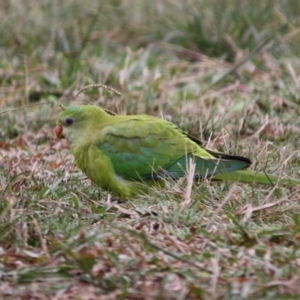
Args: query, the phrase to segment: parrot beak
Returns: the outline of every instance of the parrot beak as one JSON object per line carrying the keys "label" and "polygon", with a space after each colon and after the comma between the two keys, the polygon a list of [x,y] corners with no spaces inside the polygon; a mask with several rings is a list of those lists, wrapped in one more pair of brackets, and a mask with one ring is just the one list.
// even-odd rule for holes
{"label": "parrot beak", "polygon": [[58,123],[57,122],[55,129],[55,133],[57,138],[61,139],[64,138],[63,131],[63,127]]}

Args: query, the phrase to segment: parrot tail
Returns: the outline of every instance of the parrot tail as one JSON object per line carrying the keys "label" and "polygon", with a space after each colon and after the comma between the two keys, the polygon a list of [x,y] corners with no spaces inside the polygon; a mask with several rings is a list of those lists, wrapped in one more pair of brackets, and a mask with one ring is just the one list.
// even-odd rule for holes
{"label": "parrot tail", "polygon": [[265,173],[258,172],[249,170],[238,170],[240,171],[236,171],[228,173],[224,173],[216,175],[212,177],[213,179],[224,180],[239,182],[251,183],[268,184],[274,185],[278,182],[279,184],[286,185],[300,185],[300,180],[289,178],[285,178],[279,179],[278,176]]}

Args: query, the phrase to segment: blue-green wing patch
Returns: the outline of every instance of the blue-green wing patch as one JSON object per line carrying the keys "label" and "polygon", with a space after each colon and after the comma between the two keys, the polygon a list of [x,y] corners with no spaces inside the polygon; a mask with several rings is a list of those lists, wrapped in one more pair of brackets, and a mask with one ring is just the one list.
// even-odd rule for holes
{"label": "blue-green wing patch", "polygon": [[[224,171],[229,172],[246,168],[249,164],[249,160],[205,150],[193,140],[179,130],[175,125],[163,120],[143,116],[143,118],[129,118],[106,128],[102,138],[98,146],[100,150],[110,158],[115,171],[120,176],[126,179],[143,180],[150,179],[154,179],[167,174],[174,178],[178,178],[186,175],[186,170],[188,169],[189,157],[192,157],[196,164],[196,177],[210,176]],[[205,159],[199,155],[199,148],[205,156]]]}

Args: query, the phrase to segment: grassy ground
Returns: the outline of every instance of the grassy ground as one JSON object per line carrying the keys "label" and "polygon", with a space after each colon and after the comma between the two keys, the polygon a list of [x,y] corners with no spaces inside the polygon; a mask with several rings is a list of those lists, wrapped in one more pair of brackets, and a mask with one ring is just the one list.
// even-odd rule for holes
{"label": "grassy ground", "polygon": [[[167,186],[126,202],[121,202],[91,183],[76,167],[66,140],[56,140],[53,130],[60,109],[57,104],[96,103],[121,114],[145,113],[166,118],[200,139],[210,148],[229,153],[247,156],[253,161],[252,169],[299,179],[300,120],[299,1],[235,1],[176,0],[164,1],[110,1],[48,0],[4,1],[0,3],[1,16],[0,63],[0,103],[1,111],[25,105],[46,104],[0,114],[0,299],[298,299],[300,292],[300,187],[269,186],[207,182],[195,183],[191,192],[191,205],[182,208],[182,195],[189,195],[187,179],[177,182],[168,182]],[[75,101],[74,94],[83,86],[92,83],[103,83],[123,91],[121,98],[102,90],[89,90]]]}

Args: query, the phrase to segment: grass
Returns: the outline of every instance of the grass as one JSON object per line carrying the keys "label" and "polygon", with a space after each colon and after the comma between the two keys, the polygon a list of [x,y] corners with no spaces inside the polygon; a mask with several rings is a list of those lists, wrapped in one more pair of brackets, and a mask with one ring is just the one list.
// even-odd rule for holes
{"label": "grass", "polygon": [[[152,188],[149,194],[125,201],[119,200],[91,183],[76,167],[67,142],[55,139],[53,131],[60,109],[56,102],[66,105],[92,102],[121,114],[145,113],[166,118],[194,136],[199,137],[208,147],[229,153],[247,156],[253,161],[251,168],[285,177],[299,178],[300,120],[299,75],[299,1],[264,1],[251,5],[246,1],[201,1],[93,1],[68,0],[63,2],[43,0],[43,1],[4,1],[0,4],[2,36],[0,43],[0,99],[1,111],[25,105],[46,104],[0,114],[0,298],[13,299],[157,299],[298,299],[300,274],[300,224],[299,187],[266,186],[203,181],[194,184],[191,191],[188,177],[178,182],[167,182],[166,188]],[[121,98],[104,90],[89,90],[74,100],[75,93],[83,86],[92,83],[104,83],[122,91]],[[184,196],[191,201],[183,207]]]}

